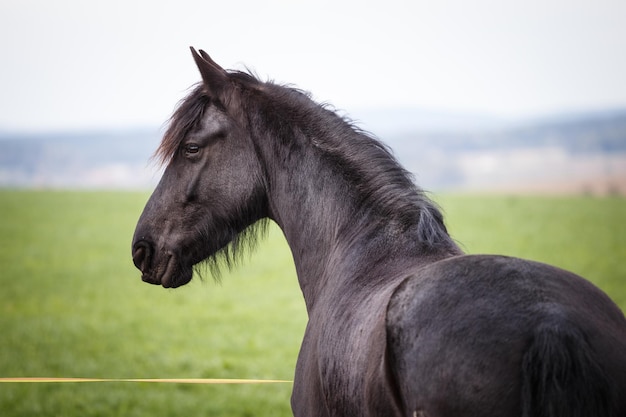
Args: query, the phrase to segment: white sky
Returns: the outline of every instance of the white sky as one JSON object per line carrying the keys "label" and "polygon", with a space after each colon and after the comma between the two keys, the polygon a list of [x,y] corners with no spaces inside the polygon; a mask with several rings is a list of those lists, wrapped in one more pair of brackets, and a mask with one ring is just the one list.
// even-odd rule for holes
{"label": "white sky", "polygon": [[379,107],[411,106],[426,109],[467,111],[514,118],[568,111],[626,107],[626,0],[458,0],[366,1],[209,0],[164,2],[123,0],[94,1],[76,0],[2,0],[0,7],[0,130],[32,130],[127,127],[163,124],[190,85],[200,80],[187,46],[204,49],[225,68],[243,69],[246,65],[264,79],[269,78],[311,91],[316,99],[346,110]]}

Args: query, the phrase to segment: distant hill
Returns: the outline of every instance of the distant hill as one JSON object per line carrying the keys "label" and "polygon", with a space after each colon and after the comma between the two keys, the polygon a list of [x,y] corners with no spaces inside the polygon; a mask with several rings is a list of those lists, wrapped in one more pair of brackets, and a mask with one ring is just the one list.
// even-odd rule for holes
{"label": "distant hill", "polygon": [[449,120],[450,128],[446,127],[446,118],[440,117],[440,124],[427,126],[419,119],[413,129],[405,119],[401,129],[397,127],[386,136],[381,135],[406,167],[416,174],[419,184],[431,190],[447,189],[518,190],[554,192],[626,193],[626,110],[576,114],[517,122],[512,122],[483,118],[470,120],[464,129],[460,118],[456,116]]}
{"label": "distant hill", "polygon": [[144,188],[155,182],[155,169],[150,169],[149,158],[158,145],[161,135],[158,129],[147,128],[123,130],[25,134],[21,133],[0,133],[0,186],[19,187],[83,187]]}
{"label": "distant hill", "polygon": [[[479,115],[427,112],[408,109],[381,109],[358,112],[354,118],[359,126],[370,131],[387,143],[405,166],[416,174],[418,184],[429,190],[463,189],[469,190],[598,192],[605,193],[626,193],[626,110],[578,114],[514,122]],[[4,187],[111,188],[149,188],[156,184],[160,173],[149,158],[158,145],[162,133],[156,128],[141,129],[32,134],[0,132],[0,186]]]}
{"label": "distant hill", "polygon": [[626,110],[622,110],[573,114],[520,121],[510,121],[478,115],[453,114],[415,111],[411,119],[411,112],[405,109],[365,112],[370,118],[363,123],[366,129],[396,146],[408,146],[417,148],[423,146],[440,146],[450,150],[462,151],[482,149],[557,146],[565,149],[569,152],[626,152]]}

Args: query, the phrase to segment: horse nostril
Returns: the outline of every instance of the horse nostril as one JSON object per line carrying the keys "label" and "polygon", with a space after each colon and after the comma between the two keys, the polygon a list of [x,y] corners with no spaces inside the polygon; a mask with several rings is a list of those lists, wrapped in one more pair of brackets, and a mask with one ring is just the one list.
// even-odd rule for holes
{"label": "horse nostril", "polygon": [[147,241],[142,240],[133,245],[133,253],[132,255],[134,264],[140,271],[145,272],[149,269],[152,257],[153,251],[151,246]]}

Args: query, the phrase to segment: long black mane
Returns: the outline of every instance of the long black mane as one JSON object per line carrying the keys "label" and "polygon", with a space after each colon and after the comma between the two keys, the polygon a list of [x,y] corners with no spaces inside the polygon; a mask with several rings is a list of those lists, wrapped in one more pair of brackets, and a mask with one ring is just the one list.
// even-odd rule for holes
{"label": "long black mane", "polygon": [[[271,93],[266,95],[272,104],[266,102],[264,108],[272,109],[265,113],[265,120],[274,119],[272,133],[291,145],[282,149],[290,149],[301,141],[319,150],[334,167],[334,171],[339,173],[357,190],[358,204],[364,211],[373,210],[380,219],[395,222],[404,231],[416,225],[420,241],[432,246],[448,245],[452,242],[446,230],[440,209],[414,182],[413,175],[400,165],[389,147],[368,132],[361,129],[351,120],[338,114],[330,105],[317,103],[311,100],[308,94],[300,90],[274,85]],[[281,115],[286,113],[290,115],[290,129],[285,133]]]}
{"label": "long black mane", "polygon": [[[243,72],[230,72],[229,77],[236,86],[235,92],[238,96],[213,100],[205,91],[202,84],[197,85],[179,104],[170,120],[169,125],[155,156],[163,164],[167,164],[177,151],[186,134],[196,126],[208,106],[231,102],[237,102],[236,108],[223,108],[251,131],[256,132],[260,140],[275,142],[276,149],[284,155],[277,159],[288,160],[290,152],[300,152],[303,147],[312,147],[351,185],[359,199],[358,206],[387,222],[392,222],[403,232],[412,229],[419,240],[428,247],[453,249],[457,246],[448,235],[440,209],[414,182],[412,174],[400,165],[388,146],[356,125],[352,120],[341,116],[329,104],[319,104],[312,100],[309,93],[292,87],[261,81],[251,74]],[[229,266],[236,261],[243,242],[245,247],[254,246],[258,238],[256,230],[265,230],[265,223],[259,223],[263,226],[249,228],[243,235],[233,236],[233,243],[208,260],[214,274],[218,274],[219,257]]]}

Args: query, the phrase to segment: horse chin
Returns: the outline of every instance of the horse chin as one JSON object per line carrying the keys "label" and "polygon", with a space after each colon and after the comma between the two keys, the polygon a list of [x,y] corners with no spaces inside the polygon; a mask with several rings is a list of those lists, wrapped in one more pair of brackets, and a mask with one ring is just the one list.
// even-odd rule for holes
{"label": "horse chin", "polygon": [[176,288],[184,285],[190,282],[193,274],[192,269],[186,269],[182,271],[178,271],[175,275],[164,276],[161,281],[161,285],[165,288]]}
{"label": "horse chin", "polygon": [[142,273],[142,280],[145,282],[156,285],[161,285],[165,288],[176,288],[185,285],[191,281],[193,274],[193,269],[190,267],[185,267],[180,264],[175,254],[169,254],[157,267],[150,271]]}

